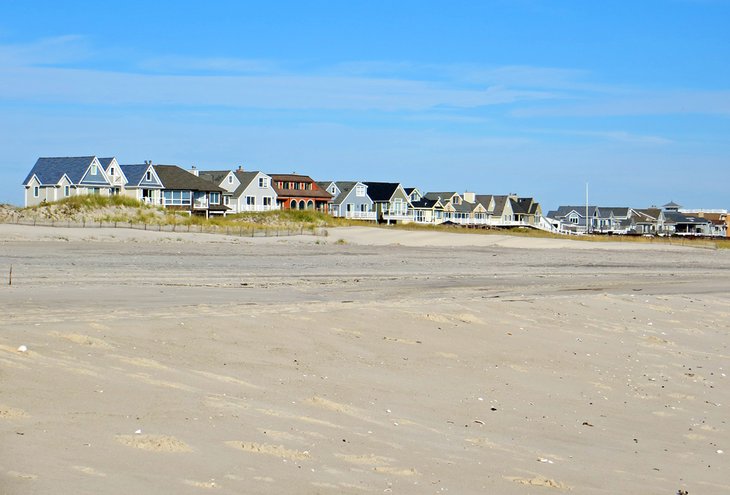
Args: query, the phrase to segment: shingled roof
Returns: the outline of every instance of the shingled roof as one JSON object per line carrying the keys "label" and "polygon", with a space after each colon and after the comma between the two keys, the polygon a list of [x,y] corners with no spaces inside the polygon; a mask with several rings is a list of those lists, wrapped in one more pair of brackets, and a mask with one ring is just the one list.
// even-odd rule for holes
{"label": "shingled roof", "polygon": [[390,200],[399,186],[399,183],[381,182],[363,182],[368,188],[368,196],[374,201],[378,202],[390,201]]}
{"label": "shingled roof", "polygon": [[[79,184],[83,178],[84,174],[92,163],[96,157],[94,156],[82,156],[78,157],[43,157],[39,158],[23,182],[23,185],[27,185],[35,174],[41,185],[53,185],[58,183],[65,174],[73,184]],[[107,180],[100,183],[108,184]]]}
{"label": "shingled roof", "polygon": [[223,189],[209,181],[196,176],[189,172],[175,165],[154,165],[153,167],[163,185],[164,189],[171,190],[182,190],[223,192]]}

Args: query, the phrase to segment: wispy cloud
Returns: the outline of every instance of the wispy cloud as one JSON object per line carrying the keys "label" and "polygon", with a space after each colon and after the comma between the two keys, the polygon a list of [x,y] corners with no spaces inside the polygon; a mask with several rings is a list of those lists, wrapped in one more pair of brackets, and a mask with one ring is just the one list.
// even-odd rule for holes
{"label": "wispy cloud", "polygon": [[576,137],[582,137],[604,141],[610,141],[630,144],[654,146],[659,146],[673,144],[673,140],[660,136],[638,134],[623,130],[597,130],[593,131],[589,130],[563,129],[533,129],[526,132],[530,134],[558,135]]}
{"label": "wispy cloud", "polygon": [[90,56],[92,51],[85,37],[78,35],[66,35],[55,37],[39,39],[30,43],[0,45],[0,65],[16,67],[21,67],[51,65],[59,65],[77,62]]}
{"label": "wispy cloud", "polygon": [[186,74],[195,73],[234,74],[268,74],[281,71],[280,65],[272,61],[226,57],[192,57],[166,56],[146,59],[139,64],[139,69],[160,73]]}

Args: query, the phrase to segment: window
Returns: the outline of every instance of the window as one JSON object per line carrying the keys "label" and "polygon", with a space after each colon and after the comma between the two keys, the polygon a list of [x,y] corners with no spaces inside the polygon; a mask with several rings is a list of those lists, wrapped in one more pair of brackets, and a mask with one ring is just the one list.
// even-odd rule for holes
{"label": "window", "polygon": [[247,206],[251,206],[255,205],[255,197],[253,196],[246,196],[246,204]]}
{"label": "window", "polygon": [[361,184],[356,186],[356,196],[359,197],[363,197],[365,196],[366,186]]}
{"label": "window", "polygon": [[97,175],[98,171],[97,170],[97,166],[96,164],[92,164],[91,168],[90,175]]}
{"label": "window", "polygon": [[269,181],[268,177],[260,177],[258,182],[259,184],[259,188],[265,188],[269,187]]}
{"label": "window", "polygon": [[109,174],[112,176],[116,175],[115,174],[115,170],[114,167],[111,167],[110,170]]}
{"label": "window", "polygon": [[191,205],[191,191],[175,191],[167,190],[163,192],[164,205],[175,205],[179,206],[184,205]]}
{"label": "window", "polygon": [[38,196],[39,198],[39,186],[34,186],[33,191],[33,196],[37,198]]}
{"label": "window", "polygon": [[151,175],[151,171],[149,169],[146,173],[145,180],[147,181],[151,181],[152,179]]}
{"label": "window", "polygon": [[569,217],[569,222],[572,223],[577,224],[579,223],[579,219],[577,215],[575,214],[571,214]]}
{"label": "window", "polygon": [[210,204],[220,204],[220,193],[218,192],[210,192]]}
{"label": "window", "polygon": [[351,203],[347,203],[346,206],[346,211],[349,213],[353,211],[353,204]]}
{"label": "window", "polygon": [[234,176],[230,175],[228,177],[228,183],[231,184],[233,183],[233,177]]}
{"label": "window", "polygon": [[66,197],[70,196],[70,186],[66,185],[65,187],[64,185],[64,196]]}
{"label": "window", "polygon": [[224,203],[224,205],[228,206],[230,203],[230,198],[229,196],[225,196],[223,197]]}
{"label": "window", "polygon": [[270,207],[272,204],[272,198],[270,197],[263,197],[263,205],[266,206]]}
{"label": "window", "polygon": [[333,184],[333,186],[331,186],[329,190],[330,194],[335,195],[336,193],[336,188]]}

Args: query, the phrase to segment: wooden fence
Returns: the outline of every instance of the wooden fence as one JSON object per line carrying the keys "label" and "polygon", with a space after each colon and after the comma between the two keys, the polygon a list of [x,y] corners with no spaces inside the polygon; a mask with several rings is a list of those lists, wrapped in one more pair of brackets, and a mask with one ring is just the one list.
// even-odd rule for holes
{"label": "wooden fence", "polygon": [[36,220],[6,219],[0,223],[20,225],[65,228],[94,228],[103,229],[118,228],[171,233],[199,233],[225,235],[243,237],[286,237],[299,235],[328,236],[327,230],[319,227],[310,228],[289,226],[252,227],[248,226],[220,226],[212,224],[170,224],[135,222],[115,222],[82,220],[81,222],[68,220],[60,221],[48,220],[44,221]]}

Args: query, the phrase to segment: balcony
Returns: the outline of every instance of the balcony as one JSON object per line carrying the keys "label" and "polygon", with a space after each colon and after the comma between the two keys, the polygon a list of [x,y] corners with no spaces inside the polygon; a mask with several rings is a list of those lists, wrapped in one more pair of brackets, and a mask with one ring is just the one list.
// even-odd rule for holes
{"label": "balcony", "polygon": [[243,205],[240,210],[240,212],[262,212],[269,211],[278,210],[281,208],[277,205]]}
{"label": "balcony", "polygon": [[356,220],[360,220],[375,221],[377,218],[377,214],[373,211],[348,211],[343,214],[332,210],[332,216],[342,218],[352,219]]}

